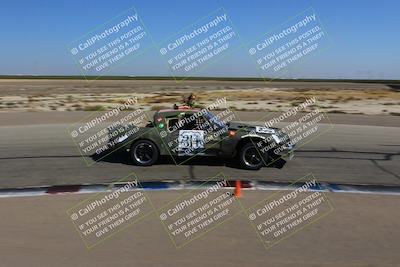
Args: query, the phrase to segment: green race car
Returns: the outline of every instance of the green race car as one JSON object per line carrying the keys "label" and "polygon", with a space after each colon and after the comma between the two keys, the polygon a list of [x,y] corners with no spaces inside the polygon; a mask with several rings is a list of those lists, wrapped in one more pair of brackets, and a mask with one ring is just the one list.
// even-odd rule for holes
{"label": "green race car", "polygon": [[161,110],[155,113],[153,121],[148,123],[145,127],[139,127],[131,124],[127,126],[118,125],[109,128],[109,144],[113,147],[123,148],[130,153],[133,163],[140,166],[149,166],[154,164],[160,156],[171,156],[177,164],[196,156],[212,156],[228,158],[237,158],[243,168],[251,170],[257,170],[264,166],[272,164],[282,157],[292,159],[294,147],[287,135],[277,128],[271,128],[232,121],[232,114],[226,113],[224,118],[205,110],[178,107],[174,109]]}

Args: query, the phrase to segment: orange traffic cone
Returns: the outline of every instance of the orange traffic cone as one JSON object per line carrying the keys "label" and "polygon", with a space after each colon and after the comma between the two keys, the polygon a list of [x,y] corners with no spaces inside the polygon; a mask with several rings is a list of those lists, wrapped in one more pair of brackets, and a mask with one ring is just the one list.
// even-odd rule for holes
{"label": "orange traffic cone", "polygon": [[241,187],[241,182],[240,180],[236,180],[235,187],[234,195],[239,198],[241,197],[241,189],[242,185]]}

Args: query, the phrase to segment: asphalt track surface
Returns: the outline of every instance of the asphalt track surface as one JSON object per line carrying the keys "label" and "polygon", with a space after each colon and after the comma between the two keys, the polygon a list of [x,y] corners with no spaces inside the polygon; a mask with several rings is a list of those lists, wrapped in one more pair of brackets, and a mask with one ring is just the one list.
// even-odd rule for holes
{"label": "asphalt track surface", "polygon": [[[141,181],[168,180],[208,180],[221,172],[229,179],[277,181],[294,181],[307,174],[312,173],[320,182],[325,181],[333,183],[362,184],[400,185],[400,145],[399,141],[400,129],[397,116],[389,116],[380,121],[379,116],[372,119],[368,116],[355,118],[350,115],[342,115],[333,120],[334,126],[331,130],[308,143],[297,151],[293,160],[286,163],[282,169],[267,167],[257,171],[240,170],[234,162],[198,157],[189,163],[177,166],[168,158],[163,159],[156,165],[149,167],[138,167],[131,164],[128,155],[122,152],[116,153],[88,167],[68,135],[66,129],[75,118],[65,115],[69,119],[53,121],[42,114],[38,120],[29,120],[30,113],[1,113],[0,117],[2,122],[0,128],[0,188],[8,188],[51,185],[106,183],[119,180],[134,171]],[[328,129],[330,125],[321,125],[322,128]],[[251,116],[243,116],[246,120],[251,120]],[[91,157],[87,156],[85,160],[92,161]],[[357,125],[353,125],[352,121],[358,121]],[[18,119],[12,121],[13,116]]]}
{"label": "asphalt track surface", "polygon": [[[151,214],[89,250],[84,245],[66,211],[81,201],[89,198],[91,194],[62,195],[52,196],[11,198],[3,199],[0,203],[0,209],[5,216],[0,220],[0,248],[1,266],[164,266],[280,266],[284,267],[303,266],[323,266],[327,267],[346,266],[399,266],[400,259],[399,248],[400,231],[398,225],[400,198],[395,196],[326,193],[335,208],[331,213],[316,222],[309,225],[269,249],[265,249],[244,214],[239,214],[211,231],[179,249],[175,248],[156,214]],[[148,194],[156,208],[178,197],[183,191],[153,191]],[[244,206],[252,205],[258,201],[269,197],[271,193],[256,191],[244,191],[242,201]]]}

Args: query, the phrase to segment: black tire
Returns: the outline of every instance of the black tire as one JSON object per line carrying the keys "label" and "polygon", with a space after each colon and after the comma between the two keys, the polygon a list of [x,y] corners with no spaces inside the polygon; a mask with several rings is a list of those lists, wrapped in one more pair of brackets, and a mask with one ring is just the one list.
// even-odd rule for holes
{"label": "black tire", "polygon": [[262,168],[264,164],[263,158],[262,157],[256,147],[253,143],[247,143],[240,149],[239,154],[238,153],[240,163],[243,168],[250,170],[258,170]]}
{"label": "black tire", "polygon": [[159,151],[157,147],[152,141],[148,140],[139,140],[132,145],[130,150],[131,158],[134,164],[140,166],[150,166],[154,164],[157,160],[159,156]]}

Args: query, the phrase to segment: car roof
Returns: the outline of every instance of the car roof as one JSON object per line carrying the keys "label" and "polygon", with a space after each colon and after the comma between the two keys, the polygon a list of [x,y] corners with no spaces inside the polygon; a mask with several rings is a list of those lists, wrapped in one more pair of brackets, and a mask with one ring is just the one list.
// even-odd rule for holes
{"label": "car roof", "polygon": [[190,113],[198,112],[201,110],[197,109],[162,109],[164,110],[160,110],[156,113],[163,113],[161,114],[170,113],[175,113],[177,114],[182,113],[187,113],[185,112]]}
{"label": "car roof", "polygon": [[188,113],[190,114],[195,113],[201,111],[198,109],[165,109],[157,111],[154,115],[154,117],[158,116],[165,117],[176,116],[182,113]]}
{"label": "car roof", "polygon": [[159,110],[158,113],[174,112],[188,112],[186,111],[193,112],[197,112],[201,110],[198,109],[161,109],[163,110]]}

